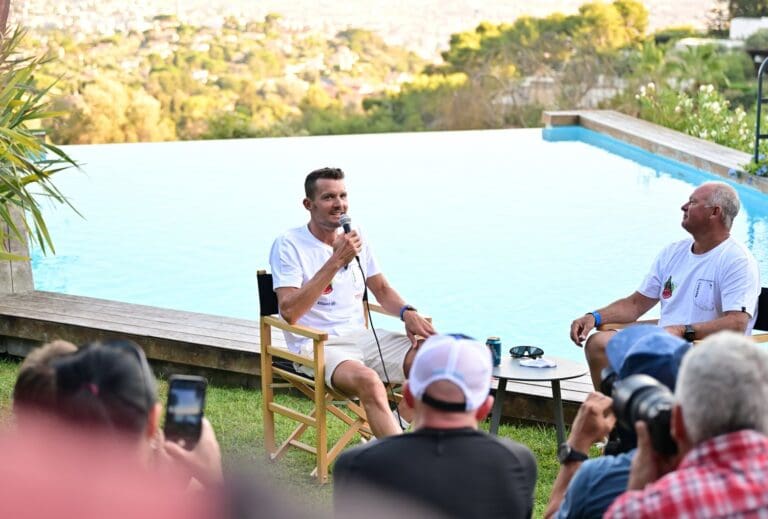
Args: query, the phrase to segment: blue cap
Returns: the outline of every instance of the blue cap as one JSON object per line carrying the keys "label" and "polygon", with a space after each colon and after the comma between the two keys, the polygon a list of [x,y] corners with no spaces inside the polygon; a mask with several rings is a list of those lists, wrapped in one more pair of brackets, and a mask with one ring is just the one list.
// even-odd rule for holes
{"label": "blue cap", "polygon": [[610,366],[617,373],[619,380],[635,374],[645,374],[651,376],[673,390],[682,358],[689,349],[691,344],[680,338],[673,336],[661,327],[653,325],[635,325],[621,330],[609,341],[606,347],[606,352]]}

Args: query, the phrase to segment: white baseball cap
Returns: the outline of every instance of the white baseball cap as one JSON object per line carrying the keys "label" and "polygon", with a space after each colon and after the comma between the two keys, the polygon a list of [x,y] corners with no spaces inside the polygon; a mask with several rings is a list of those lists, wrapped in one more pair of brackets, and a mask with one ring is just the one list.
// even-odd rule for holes
{"label": "white baseball cap", "polygon": [[[435,408],[447,411],[474,411],[483,404],[490,392],[492,372],[492,364],[491,353],[486,345],[463,335],[436,335],[428,337],[417,351],[409,376],[408,383],[410,390],[414,397]],[[460,388],[466,398],[464,403],[443,402],[425,394],[427,389],[432,383],[443,380],[451,382]]]}

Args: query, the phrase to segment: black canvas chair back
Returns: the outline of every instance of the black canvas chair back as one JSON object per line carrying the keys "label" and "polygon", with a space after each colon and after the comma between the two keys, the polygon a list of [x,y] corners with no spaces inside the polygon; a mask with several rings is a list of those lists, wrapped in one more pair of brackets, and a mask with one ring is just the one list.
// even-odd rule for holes
{"label": "black canvas chair back", "polygon": [[259,271],[257,274],[257,278],[261,316],[270,315],[274,315],[278,313],[278,304],[277,297],[274,291],[273,286],[272,274],[264,271]]}
{"label": "black canvas chair back", "polygon": [[764,331],[768,331],[768,287],[762,287],[758,302],[757,318],[754,327],[755,330]]}

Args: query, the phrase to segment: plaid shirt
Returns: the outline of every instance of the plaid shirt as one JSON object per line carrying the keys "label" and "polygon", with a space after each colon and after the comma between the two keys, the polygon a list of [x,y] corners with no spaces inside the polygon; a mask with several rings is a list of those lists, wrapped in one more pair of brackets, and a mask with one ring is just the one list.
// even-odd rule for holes
{"label": "plaid shirt", "polygon": [[686,455],[677,469],[639,491],[627,491],[619,497],[605,513],[604,518],[667,518],[763,517],[768,519],[768,437],[752,430],[741,431],[722,435],[701,443]]}

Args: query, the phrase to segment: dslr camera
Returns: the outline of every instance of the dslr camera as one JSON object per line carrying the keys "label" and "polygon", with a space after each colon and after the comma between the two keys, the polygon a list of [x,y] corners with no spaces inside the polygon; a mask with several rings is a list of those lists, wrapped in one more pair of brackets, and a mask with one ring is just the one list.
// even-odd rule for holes
{"label": "dslr camera", "polygon": [[653,448],[657,453],[669,456],[677,453],[677,446],[670,433],[671,414],[674,403],[673,393],[664,385],[652,377],[644,374],[636,374],[621,380],[613,380],[612,386],[613,410],[618,422],[622,428],[633,431],[635,422],[642,421],[646,423],[649,431]]}

